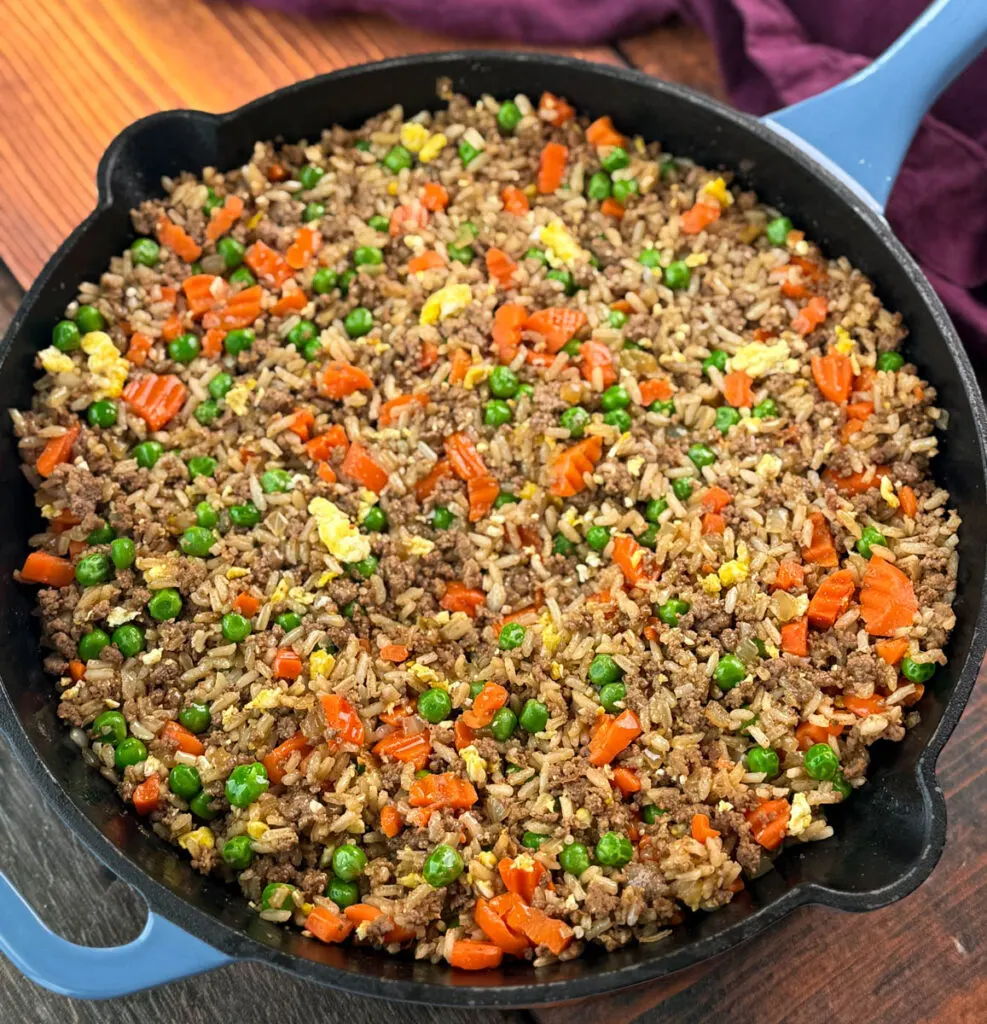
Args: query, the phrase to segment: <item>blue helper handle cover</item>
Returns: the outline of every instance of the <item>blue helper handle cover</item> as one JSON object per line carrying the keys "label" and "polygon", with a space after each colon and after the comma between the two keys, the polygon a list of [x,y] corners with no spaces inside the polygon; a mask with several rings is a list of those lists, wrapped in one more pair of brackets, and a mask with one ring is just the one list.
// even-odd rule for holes
{"label": "blue helper handle cover", "polygon": [[987,45],[987,0],[936,0],[882,56],[845,82],[821,94],[766,116],[765,122],[829,168],[877,211],[882,213],[897,173],[921,119],[938,97]]}
{"label": "blue helper handle cover", "polygon": [[57,936],[44,924],[4,875],[0,872],[0,951],[25,975],[40,985],[59,994],[85,999],[101,999],[121,996],[220,967],[233,962],[230,958],[152,912],[141,934],[130,943],[118,947],[98,948],[80,946]]}

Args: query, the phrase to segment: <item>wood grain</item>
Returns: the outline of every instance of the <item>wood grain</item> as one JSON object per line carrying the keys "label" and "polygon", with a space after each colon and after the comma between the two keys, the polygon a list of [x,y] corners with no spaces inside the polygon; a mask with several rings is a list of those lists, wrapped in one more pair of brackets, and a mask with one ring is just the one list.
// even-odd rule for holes
{"label": "wood grain", "polygon": [[[396,55],[479,45],[401,26],[373,17],[312,20],[240,6],[196,0],[0,0],[0,87],[4,100],[3,130],[0,134],[0,257],[25,287],[35,277],[52,251],[91,208],[95,198],[94,173],[100,156],[113,137],[134,119],[165,108],[190,107],[216,112],[230,109],[284,85],[345,66]],[[597,61],[617,62],[620,58],[607,46],[563,51]]]}
{"label": "wood grain", "polygon": [[686,85],[719,99],[726,100],[726,93],[711,42],[697,27],[678,21],[673,21],[647,33],[617,43],[617,49],[629,63],[656,77]]}

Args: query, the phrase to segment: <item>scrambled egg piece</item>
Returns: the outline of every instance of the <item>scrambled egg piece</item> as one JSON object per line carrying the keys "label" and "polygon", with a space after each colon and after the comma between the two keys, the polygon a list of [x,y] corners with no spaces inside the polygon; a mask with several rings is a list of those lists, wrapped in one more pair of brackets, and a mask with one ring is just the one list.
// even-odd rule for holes
{"label": "scrambled egg piece", "polygon": [[850,335],[848,331],[842,325],[838,325],[835,330],[836,338],[837,339],[833,347],[838,352],[843,355],[850,355],[856,347],[856,343]]}
{"label": "scrambled egg piece", "polygon": [[496,855],[491,851],[482,851],[476,858],[481,864],[489,869],[493,869],[496,865],[497,861]]}
{"label": "scrambled egg piece", "polygon": [[88,357],[88,369],[97,382],[97,389],[94,393],[95,399],[114,398],[120,396],[131,365],[119,352],[109,335],[101,331],[94,331],[83,335],[81,339],[81,347]]}
{"label": "scrambled egg piece", "polygon": [[321,650],[316,650],[312,652],[309,661],[309,676],[317,676],[328,677],[331,673],[335,665],[335,657],[327,651]]}
{"label": "scrambled egg piece", "polygon": [[423,557],[429,554],[435,547],[434,543],[426,538],[419,536],[413,536],[408,539],[405,546],[408,553],[413,556]]}
{"label": "scrambled egg piece", "polygon": [[688,254],[684,261],[689,268],[702,266],[708,263],[709,255],[704,252]]}
{"label": "scrambled egg piece", "polygon": [[524,500],[535,498],[539,492],[539,487],[534,483],[529,481],[519,490],[519,497]]}
{"label": "scrambled egg piece", "polygon": [[734,198],[727,188],[726,183],[723,177],[718,177],[704,186],[701,191],[706,195],[709,196],[717,201],[721,207],[727,207],[733,204]]}
{"label": "scrambled egg piece", "polygon": [[207,827],[203,826],[188,833],[180,837],[178,841],[180,846],[184,849],[188,849],[190,843],[194,841],[202,848],[207,849],[212,849],[215,844],[214,833]]}
{"label": "scrambled egg piece", "polygon": [[316,596],[310,593],[300,586],[294,586],[289,591],[289,596],[292,600],[305,605],[312,605],[316,600]]}
{"label": "scrambled egg piece", "polygon": [[394,196],[398,195],[399,187],[397,181],[390,181],[387,186],[387,191],[389,195]]}
{"label": "scrambled egg piece", "polygon": [[645,462],[644,458],[640,456],[634,456],[627,460],[626,466],[628,471],[632,477],[636,477],[640,476],[642,470]]}
{"label": "scrambled egg piece", "polygon": [[370,540],[359,533],[358,529],[336,505],[321,496],[312,499],[308,506],[308,513],[315,518],[320,539],[329,552],[343,562],[356,562],[368,557],[371,552]]}
{"label": "scrambled egg piece", "polygon": [[487,762],[479,753],[475,746],[470,745],[460,750],[460,755],[466,766],[467,775],[472,782],[480,784],[486,780]]}
{"label": "scrambled egg piece", "polygon": [[589,827],[592,823],[592,814],[586,807],[581,807],[576,810],[574,816],[579,823],[584,827]]}
{"label": "scrambled egg piece", "polygon": [[415,154],[420,153],[429,138],[429,131],[422,125],[415,122],[407,122],[401,126],[400,135],[400,140],[402,145],[411,152]]}
{"label": "scrambled egg piece", "polygon": [[71,357],[52,346],[39,351],[39,357],[43,367],[47,372],[55,374],[60,373],[69,373],[75,371],[75,365]]}
{"label": "scrambled egg piece", "polygon": [[247,221],[246,226],[249,230],[254,230],[264,217],[264,210],[259,210]]}
{"label": "scrambled egg piece", "polygon": [[550,665],[550,673],[552,678],[557,681],[562,679],[564,672],[562,664],[557,661],[552,661]]}
{"label": "scrambled egg piece", "polygon": [[170,554],[162,557],[137,557],[136,566],[143,574],[145,581],[149,584],[162,577],[176,574],[178,554]]}
{"label": "scrambled egg piece", "polygon": [[886,476],[881,478],[880,487],[880,492],[882,497],[889,506],[894,509],[899,507],[900,501],[896,494],[890,477]]}
{"label": "scrambled egg piece", "polygon": [[768,480],[773,479],[778,476],[782,468],[782,460],[777,456],[771,453],[765,453],[759,461],[755,469],[756,474],[764,479]]}
{"label": "scrambled egg piece", "polygon": [[420,324],[425,325],[434,324],[463,310],[472,301],[472,292],[470,286],[463,284],[445,286],[432,294],[423,305],[420,315]]}
{"label": "scrambled egg piece", "polygon": [[158,664],[161,660],[163,652],[161,648],[155,648],[141,655],[141,660],[144,665],[151,666]]}
{"label": "scrambled egg piece", "polygon": [[260,840],[270,828],[264,822],[258,821],[250,821],[247,826],[247,833],[253,840]]}
{"label": "scrambled egg piece", "polygon": [[238,417],[246,414],[248,410],[248,403],[250,392],[256,388],[258,382],[252,378],[246,378],[228,391],[225,397],[226,404]]}
{"label": "scrambled egg piece", "polygon": [[245,577],[250,575],[250,570],[246,569],[246,568],[233,566],[227,570],[226,575],[228,579],[233,580]]}
{"label": "scrambled egg piece", "polygon": [[417,873],[409,873],[398,878],[397,880],[399,884],[406,888],[413,889],[424,882],[423,876]]}
{"label": "scrambled egg piece", "polygon": [[356,517],[360,522],[365,518],[370,509],[378,504],[378,495],[374,492],[366,488],[361,488],[359,495],[359,503]]}
{"label": "scrambled egg piece", "polygon": [[[776,645],[765,641],[764,646],[770,658],[774,659],[779,657],[780,652]],[[806,599],[806,608],[808,603],[808,599]]]}
{"label": "scrambled egg piece", "polygon": [[731,369],[735,371],[745,371],[754,379],[762,377],[773,371],[790,356],[790,348],[787,341],[779,339],[772,344],[753,342],[743,346],[734,354],[730,361]]}
{"label": "scrambled egg piece", "polygon": [[423,683],[427,683],[431,685],[446,689],[448,685],[445,679],[434,670],[427,666],[414,662],[410,662],[405,665],[407,671],[416,679]]}
{"label": "scrambled egg piece", "polygon": [[463,383],[465,390],[473,390],[477,385],[482,383],[492,373],[492,367],[484,364],[470,367],[467,371]]}
{"label": "scrambled egg piece", "polygon": [[325,587],[330,582],[341,575],[339,572],[335,572],[331,570],[327,570],[322,573],[315,585],[320,588]]}
{"label": "scrambled egg piece", "polygon": [[723,589],[719,578],[716,573],[712,573],[699,579],[700,585],[705,592],[711,596],[715,596]]}
{"label": "scrambled egg piece", "polygon": [[569,232],[561,219],[557,218],[542,229],[540,236],[541,242],[552,251],[558,259],[567,264],[571,264],[587,255]]}
{"label": "scrambled egg piece", "polygon": [[749,574],[749,567],[745,562],[738,559],[734,559],[727,562],[720,566],[718,573],[719,579],[724,586],[730,586],[745,581]]}
{"label": "scrambled egg piece", "polygon": [[443,133],[439,132],[431,135],[422,147],[418,154],[420,163],[428,163],[435,159],[448,143],[447,137]]}
{"label": "scrambled egg piece", "polygon": [[280,704],[281,696],[280,690],[271,688],[259,690],[256,696],[249,701],[246,705],[244,710],[269,710],[276,707]]}
{"label": "scrambled egg piece", "polygon": [[543,626],[541,635],[542,645],[548,654],[553,654],[561,644],[562,636],[549,615],[542,615],[541,620]]}
{"label": "scrambled egg piece", "polygon": [[797,836],[804,832],[811,822],[812,818],[811,810],[805,793],[796,793],[793,797],[788,827],[788,833],[793,836]]}
{"label": "scrambled egg piece", "polygon": [[276,588],[268,600],[272,605],[285,600],[288,595],[290,587],[290,581],[289,577],[282,577],[278,583]]}
{"label": "scrambled egg piece", "polygon": [[114,628],[125,623],[137,618],[140,613],[136,610],[129,611],[123,608],[115,607],[110,612],[107,618],[108,625]]}

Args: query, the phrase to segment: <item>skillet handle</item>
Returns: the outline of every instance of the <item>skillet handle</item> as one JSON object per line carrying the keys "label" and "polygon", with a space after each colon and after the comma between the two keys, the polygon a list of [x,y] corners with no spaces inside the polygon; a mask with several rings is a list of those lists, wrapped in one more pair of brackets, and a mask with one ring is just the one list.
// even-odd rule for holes
{"label": "skillet handle", "polygon": [[936,0],[886,52],[851,78],[821,94],[766,116],[764,122],[821,162],[879,213],[883,211],[897,173],[921,119],[938,97],[987,45],[987,0]]}
{"label": "skillet handle", "polygon": [[202,973],[234,962],[231,958],[185,932],[167,920],[151,912],[142,933],[130,943],[118,947],[100,948],[80,946],[57,936],[46,926],[4,875],[0,872],[0,951],[26,976],[43,987],[60,994],[82,999],[103,999],[130,994],[150,987]]}

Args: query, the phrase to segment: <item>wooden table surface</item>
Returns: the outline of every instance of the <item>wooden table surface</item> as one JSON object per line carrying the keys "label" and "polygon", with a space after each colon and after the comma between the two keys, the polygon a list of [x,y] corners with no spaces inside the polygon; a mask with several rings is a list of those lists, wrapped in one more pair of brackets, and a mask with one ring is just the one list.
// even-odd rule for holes
{"label": "wooden table surface", "polygon": [[[282,1024],[372,1020],[390,1010],[412,1024],[503,1024],[536,1018],[546,1024],[630,1021],[637,1016],[691,1024],[727,1017],[767,1024],[871,1022],[972,1024],[987,1019],[987,888],[980,877],[987,867],[987,693],[979,686],[939,765],[950,824],[946,852],[929,881],[901,904],[861,917],[818,908],[802,909],[767,934],[687,976],[608,999],[528,1014],[397,1007],[329,992],[259,965],[242,965],[109,1003],[82,1003],[42,991],[0,958],[0,1020],[37,1024],[68,1021],[106,1024],[278,1020]],[[350,64],[406,53],[476,45],[362,16],[312,22],[225,4],[174,0],[0,0],[0,333],[47,257],[94,203],[94,171],[100,154],[116,133],[137,117],[176,105],[223,111],[290,82]],[[47,814],[0,740],[0,866],[61,935],[96,946],[125,941],[139,933],[144,917],[139,899],[97,863],[60,823]],[[687,26],[671,25],[637,38],[571,52],[593,60],[634,64],[656,75],[723,95],[709,43]]]}

